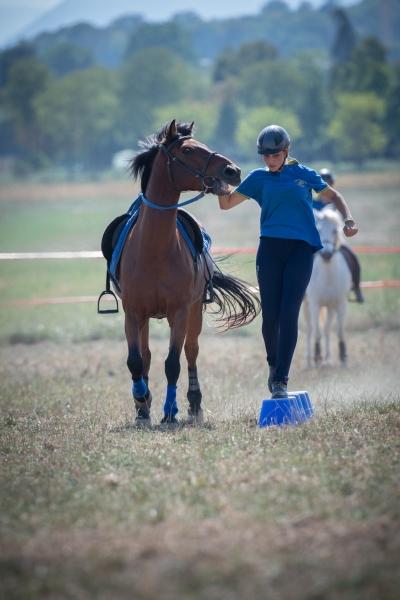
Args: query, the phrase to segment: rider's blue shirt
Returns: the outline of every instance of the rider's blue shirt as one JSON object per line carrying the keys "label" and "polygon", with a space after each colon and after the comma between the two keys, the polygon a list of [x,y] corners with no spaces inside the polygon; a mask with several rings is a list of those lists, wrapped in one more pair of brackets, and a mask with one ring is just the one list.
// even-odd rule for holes
{"label": "rider's blue shirt", "polygon": [[260,227],[260,236],[278,238],[303,240],[310,244],[315,251],[322,248],[320,237],[317,229],[313,212],[312,190],[319,192],[327,188],[327,184],[317,172],[299,163],[294,159],[288,159],[282,169],[278,172],[272,172],[264,168],[253,170],[249,174],[235,190],[248,198],[254,198],[261,208]]}

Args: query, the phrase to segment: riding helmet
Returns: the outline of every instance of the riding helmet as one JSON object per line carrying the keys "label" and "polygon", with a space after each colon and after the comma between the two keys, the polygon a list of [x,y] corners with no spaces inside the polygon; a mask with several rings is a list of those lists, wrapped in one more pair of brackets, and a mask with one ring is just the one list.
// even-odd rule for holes
{"label": "riding helmet", "polygon": [[333,173],[328,169],[326,168],[322,168],[319,173],[323,180],[330,186],[332,186],[334,183],[335,178],[334,177]]}
{"label": "riding helmet", "polygon": [[257,150],[259,154],[276,154],[289,147],[290,142],[290,138],[287,132],[283,127],[276,125],[271,125],[264,128],[259,134],[257,140]]}

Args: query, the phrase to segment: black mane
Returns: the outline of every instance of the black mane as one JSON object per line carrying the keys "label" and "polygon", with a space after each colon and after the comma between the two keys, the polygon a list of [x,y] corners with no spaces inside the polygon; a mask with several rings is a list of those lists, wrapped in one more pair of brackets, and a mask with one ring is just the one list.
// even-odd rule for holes
{"label": "black mane", "polygon": [[[167,123],[156,133],[149,136],[144,140],[139,142],[138,146],[144,150],[138,153],[130,162],[130,171],[135,180],[140,177],[142,193],[145,193],[150,176],[153,163],[160,145],[166,141],[167,134],[169,129],[170,123]],[[191,126],[187,123],[177,123],[176,126],[178,133],[178,137],[191,135],[192,131]]]}

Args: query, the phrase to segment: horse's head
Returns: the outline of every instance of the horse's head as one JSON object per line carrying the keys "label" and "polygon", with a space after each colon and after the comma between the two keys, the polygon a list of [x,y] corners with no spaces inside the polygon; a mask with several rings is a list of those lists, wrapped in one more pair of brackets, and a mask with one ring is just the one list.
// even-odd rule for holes
{"label": "horse's head", "polygon": [[316,211],[316,222],[323,247],[319,252],[324,260],[329,261],[342,243],[341,231],[343,226],[342,219],[338,211],[329,208],[325,208],[321,211]]}
{"label": "horse's head", "polygon": [[176,192],[191,191],[199,191],[210,192],[218,195],[225,192],[229,185],[239,185],[241,169],[226,157],[213,151],[208,146],[192,138],[193,124],[177,123],[173,120],[157,133],[146,140],[142,145],[146,149],[132,160],[132,171],[135,176],[141,173],[142,192],[145,193],[153,165],[160,166],[159,160],[163,160],[166,166],[169,182]]}
{"label": "horse's head", "polygon": [[193,122],[188,126],[177,124],[174,119],[167,127],[165,141],[160,145],[167,162],[169,176],[172,183],[178,191],[200,190],[217,194],[223,193],[231,185],[239,185],[241,169],[226,157],[213,151],[207,146],[192,137]]}

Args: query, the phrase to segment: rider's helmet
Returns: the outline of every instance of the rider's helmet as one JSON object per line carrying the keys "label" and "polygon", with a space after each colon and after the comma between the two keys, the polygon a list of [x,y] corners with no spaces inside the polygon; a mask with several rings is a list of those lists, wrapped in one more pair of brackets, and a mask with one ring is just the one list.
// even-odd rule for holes
{"label": "rider's helmet", "polygon": [[322,168],[319,173],[323,180],[330,186],[332,186],[334,183],[335,179],[333,174],[330,170],[326,168]]}
{"label": "rider's helmet", "polygon": [[276,125],[269,125],[260,132],[257,139],[257,150],[259,154],[276,154],[289,147],[290,142],[290,138],[287,132],[283,127]]}

